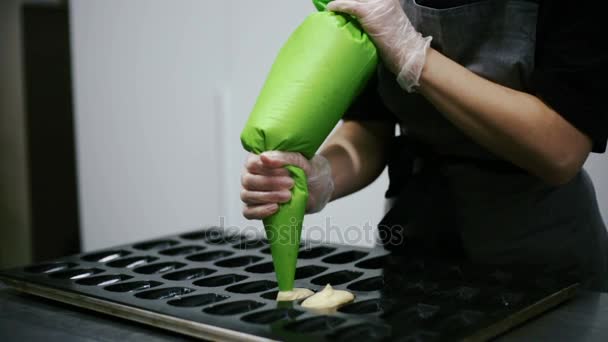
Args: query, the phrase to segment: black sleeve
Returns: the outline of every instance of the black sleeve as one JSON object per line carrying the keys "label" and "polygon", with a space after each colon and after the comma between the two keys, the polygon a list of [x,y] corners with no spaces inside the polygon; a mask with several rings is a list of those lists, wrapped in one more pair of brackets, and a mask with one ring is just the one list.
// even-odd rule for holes
{"label": "black sleeve", "polygon": [[385,105],[378,92],[378,83],[377,74],[374,74],[364,89],[353,102],[343,117],[344,120],[371,121],[385,121],[396,122],[396,118]]}
{"label": "black sleeve", "polygon": [[532,78],[533,91],[544,101],[573,125],[590,137],[593,143],[593,152],[605,153],[608,136],[608,106],[604,104],[608,95],[607,83],[608,55],[606,45],[608,41],[606,37],[605,20],[602,16],[603,12],[590,3],[580,3],[569,1],[544,0],[540,2],[535,57],[535,68]]}

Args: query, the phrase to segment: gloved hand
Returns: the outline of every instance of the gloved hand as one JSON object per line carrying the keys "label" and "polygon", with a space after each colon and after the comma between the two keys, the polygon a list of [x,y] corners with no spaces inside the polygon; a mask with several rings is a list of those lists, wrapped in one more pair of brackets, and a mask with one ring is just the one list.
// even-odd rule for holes
{"label": "gloved hand", "polygon": [[330,200],[334,189],[334,185],[330,165],[326,158],[320,155],[315,155],[310,162],[301,153],[270,151],[258,155],[251,153],[248,157],[241,179],[242,186],[241,199],[245,204],[243,215],[249,219],[262,219],[275,213],[278,209],[278,204],[288,202],[291,198],[290,189],[294,186],[294,182],[290,176],[289,171],[284,166],[293,165],[303,169],[307,177],[309,195],[306,212],[313,213],[321,211]]}
{"label": "gloved hand", "polygon": [[334,0],[328,4],[327,9],[331,11],[345,13],[356,17],[375,44],[383,61],[389,70],[397,75],[397,80],[401,87],[409,92],[413,92],[419,84],[419,79],[426,60],[426,53],[433,37],[424,37],[414,28],[404,12],[398,0]]}

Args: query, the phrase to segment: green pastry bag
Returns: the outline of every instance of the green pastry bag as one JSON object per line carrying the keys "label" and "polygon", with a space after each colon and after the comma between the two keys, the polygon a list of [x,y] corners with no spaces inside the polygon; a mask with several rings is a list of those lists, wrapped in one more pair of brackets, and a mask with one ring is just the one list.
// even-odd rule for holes
{"label": "green pastry bag", "polygon": [[[308,159],[312,158],[375,70],[378,60],[376,48],[354,19],[349,16],[325,11],[325,5],[332,0],[313,0],[319,12],[312,14],[294,31],[277,56],[251,114],[241,135],[241,141],[244,149],[257,154],[273,150],[302,153]],[[269,241],[279,289],[284,292],[293,289],[302,226],[308,195],[306,174],[301,169],[294,166],[287,166],[295,182],[291,201],[280,205],[278,212],[264,220],[265,231]]]}

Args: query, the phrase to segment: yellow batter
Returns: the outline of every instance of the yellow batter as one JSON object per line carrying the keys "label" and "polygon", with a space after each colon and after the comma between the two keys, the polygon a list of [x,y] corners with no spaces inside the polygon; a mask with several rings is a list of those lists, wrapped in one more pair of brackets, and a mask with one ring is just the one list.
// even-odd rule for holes
{"label": "yellow batter", "polygon": [[277,301],[292,301],[301,299],[306,298],[314,294],[314,292],[308,289],[302,288],[294,288],[293,290],[289,291],[279,291],[277,295]]}
{"label": "yellow batter", "polygon": [[354,295],[348,291],[340,290],[334,290],[328,283],[325,288],[321,291],[313,295],[308,298],[301,304],[303,308],[316,309],[322,309],[320,310],[332,309],[349,302],[354,299]]}

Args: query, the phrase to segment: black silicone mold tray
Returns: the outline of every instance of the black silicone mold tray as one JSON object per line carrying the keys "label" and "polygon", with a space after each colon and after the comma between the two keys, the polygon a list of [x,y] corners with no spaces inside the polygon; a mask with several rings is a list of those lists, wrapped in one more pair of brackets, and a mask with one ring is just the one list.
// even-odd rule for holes
{"label": "black silicone mold tray", "polygon": [[556,277],[522,267],[476,266],[415,257],[390,255],[381,248],[367,249],[336,245],[307,244],[301,248],[296,275],[296,286],[318,291],[328,283],[339,289],[347,289],[356,295],[355,301],[332,312],[311,312],[301,307],[299,302],[275,302],[277,285],[267,243],[263,240],[231,235],[218,228],[211,228],[63,258],[46,263],[0,272],[0,279],[19,290],[201,338],[220,340],[252,340],[261,339],[288,340],[397,340],[402,341],[485,340],[495,336],[567,299],[573,295],[578,284],[562,274]]}

